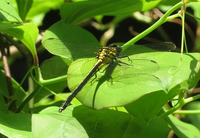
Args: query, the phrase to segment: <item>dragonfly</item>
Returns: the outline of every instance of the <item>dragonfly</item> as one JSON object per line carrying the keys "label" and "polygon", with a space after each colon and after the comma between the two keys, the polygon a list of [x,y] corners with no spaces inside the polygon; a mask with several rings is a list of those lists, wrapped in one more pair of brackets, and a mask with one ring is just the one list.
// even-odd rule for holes
{"label": "dragonfly", "polygon": [[[118,63],[116,64],[124,64],[127,66],[132,66],[132,65],[122,61],[119,59],[127,57],[129,61],[130,60],[128,56],[127,55],[119,56],[122,50],[122,47],[118,45],[115,44],[111,44],[110,46],[104,47],[99,48],[99,50],[96,56],[97,61],[96,62],[96,63],[82,81],[73,91],[69,97],[65,100],[59,109],[59,112],[61,112],[70,104],[74,97],[76,97],[76,96],[88,82],[93,76],[97,77],[96,74],[99,71],[105,66],[107,65],[106,70],[110,68],[114,62],[114,61]],[[165,46],[166,48],[162,50],[168,49],[166,50],[173,49],[174,49],[174,44],[172,43],[161,43],[159,44],[154,44],[154,48],[155,46],[157,50],[158,49],[157,47]],[[74,44],[70,42],[58,40],[56,39],[49,39],[49,41],[51,40],[56,44],[64,43],[66,45],[75,45],[75,42]],[[148,62],[152,62],[152,64],[158,64],[154,61],[150,60],[148,60]],[[112,73],[110,73],[108,74],[111,80],[111,85],[112,83],[112,77],[110,74]],[[146,45],[151,48],[152,48],[152,45]],[[45,45],[45,42],[44,43]],[[160,45],[162,46],[159,46]]]}

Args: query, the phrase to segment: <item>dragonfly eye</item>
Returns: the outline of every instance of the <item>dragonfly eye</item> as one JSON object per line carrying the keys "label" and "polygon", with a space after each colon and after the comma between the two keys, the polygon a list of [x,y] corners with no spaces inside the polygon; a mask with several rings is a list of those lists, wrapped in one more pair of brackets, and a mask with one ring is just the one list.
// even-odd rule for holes
{"label": "dragonfly eye", "polygon": [[111,44],[107,47],[117,47],[119,46],[115,44]]}
{"label": "dragonfly eye", "polygon": [[121,47],[117,45],[116,49],[119,54],[122,50],[122,48]]}

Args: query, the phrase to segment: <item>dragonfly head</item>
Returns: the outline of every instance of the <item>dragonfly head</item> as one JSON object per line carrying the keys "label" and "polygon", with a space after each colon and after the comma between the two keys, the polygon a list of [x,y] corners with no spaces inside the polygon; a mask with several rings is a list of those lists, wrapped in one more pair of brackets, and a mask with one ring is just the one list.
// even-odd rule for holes
{"label": "dragonfly head", "polygon": [[114,44],[110,44],[109,47],[112,47],[116,49],[116,53],[119,54],[122,50],[122,48],[118,45]]}

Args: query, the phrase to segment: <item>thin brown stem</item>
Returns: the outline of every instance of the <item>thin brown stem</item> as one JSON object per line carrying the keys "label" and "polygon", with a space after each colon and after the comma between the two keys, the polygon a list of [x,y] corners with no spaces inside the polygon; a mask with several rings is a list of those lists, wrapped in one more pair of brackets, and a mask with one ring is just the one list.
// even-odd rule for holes
{"label": "thin brown stem", "polygon": [[[7,84],[8,91],[9,97],[6,102],[8,103],[11,101],[11,97],[15,94],[14,93],[11,76],[10,70],[7,58],[7,54],[5,49],[7,49],[2,45],[4,44],[0,44],[0,48],[2,57],[3,65],[5,73],[5,76]],[[13,101],[12,102],[10,106],[10,110],[14,111],[16,108],[16,102],[15,100]]]}

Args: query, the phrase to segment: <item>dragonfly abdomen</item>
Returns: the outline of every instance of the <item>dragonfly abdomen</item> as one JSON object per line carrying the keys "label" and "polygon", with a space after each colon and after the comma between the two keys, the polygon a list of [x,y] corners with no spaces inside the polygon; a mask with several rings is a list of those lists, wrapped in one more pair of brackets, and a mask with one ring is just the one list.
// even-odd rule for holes
{"label": "dragonfly abdomen", "polygon": [[87,75],[84,79],[76,88],[72,93],[62,105],[59,109],[59,112],[62,112],[68,105],[72,100],[81,90],[90,79],[93,76],[103,67],[108,64],[110,64],[113,60],[117,60],[117,56],[119,56],[120,51],[121,53],[122,48],[116,45],[111,45],[108,47],[104,47],[100,48],[98,53],[96,57],[98,59],[96,64],[95,65]]}
{"label": "dragonfly abdomen", "polygon": [[99,65],[103,64],[101,62],[97,62],[90,72],[89,72],[82,82],[76,87],[72,93],[62,105],[59,109],[59,112],[62,112],[69,104],[72,100],[78,93],[80,90],[81,92],[81,90],[90,79],[90,78],[94,76],[95,74],[99,69]]}

